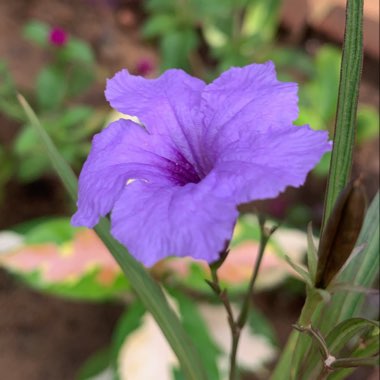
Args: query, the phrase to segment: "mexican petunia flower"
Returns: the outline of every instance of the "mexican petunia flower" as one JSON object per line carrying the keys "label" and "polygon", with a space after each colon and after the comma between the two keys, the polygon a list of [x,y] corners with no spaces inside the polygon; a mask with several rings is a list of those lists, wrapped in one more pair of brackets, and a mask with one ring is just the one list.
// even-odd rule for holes
{"label": "mexican petunia flower", "polygon": [[278,82],[273,62],[229,69],[209,85],[177,69],[169,70],[155,80],[131,75],[124,69],[108,81],[105,94],[112,107],[122,113],[139,117],[142,125],[123,119],[114,122],[94,137],[91,151],[80,175],[78,209],[72,220],[73,225],[93,227],[101,217],[111,212],[111,232],[139,261],[148,266],[167,256],[187,256],[212,262],[216,260],[231,237],[238,214],[237,205],[250,201],[275,197],[288,186],[299,186],[304,183],[307,174],[319,161],[323,154],[331,148],[326,131],[313,131],[309,126],[295,127],[292,122],[298,117],[297,84]]}

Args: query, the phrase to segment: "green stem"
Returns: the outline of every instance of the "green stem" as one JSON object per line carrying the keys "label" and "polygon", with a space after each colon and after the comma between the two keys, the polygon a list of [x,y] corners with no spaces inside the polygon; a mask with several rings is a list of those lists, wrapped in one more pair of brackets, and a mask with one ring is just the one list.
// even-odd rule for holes
{"label": "green stem", "polygon": [[326,380],[328,377],[331,371],[327,368],[324,366],[321,371],[317,378],[317,380]]}
{"label": "green stem", "polygon": [[226,289],[222,290],[217,272],[217,266],[210,266],[211,273],[212,277],[212,288],[221,301],[226,311],[231,333],[231,342],[230,365],[230,369],[229,380],[236,380],[237,376],[236,359],[238,344],[240,336],[240,330],[237,325],[232,309],[231,303],[227,293]]}
{"label": "green stem", "polygon": [[[292,359],[292,378],[299,379],[302,373],[305,361],[305,350],[310,344],[309,337],[302,333],[298,334],[295,347],[293,352]],[[312,322],[312,317],[315,312],[320,304],[322,300],[321,296],[313,289],[307,287],[306,298],[305,303],[303,307],[299,318],[298,323],[301,327],[310,327]]]}
{"label": "green stem", "polygon": [[273,234],[274,230],[269,231],[269,233],[264,231],[264,226],[265,225],[261,224],[261,229],[260,244],[258,254],[255,265],[254,270],[250,279],[247,292],[244,299],[243,304],[241,311],[237,320],[238,325],[241,329],[245,325],[248,315],[249,310],[250,302],[252,298],[254,286],[256,282],[261,265],[265,250],[267,244],[271,235]]}
{"label": "green stem", "polygon": [[320,304],[322,300],[321,296],[313,289],[309,288],[307,288],[307,293],[304,305],[301,312],[298,322],[299,326],[307,326],[311,325],[311,323],[312,317],[317,308]]}

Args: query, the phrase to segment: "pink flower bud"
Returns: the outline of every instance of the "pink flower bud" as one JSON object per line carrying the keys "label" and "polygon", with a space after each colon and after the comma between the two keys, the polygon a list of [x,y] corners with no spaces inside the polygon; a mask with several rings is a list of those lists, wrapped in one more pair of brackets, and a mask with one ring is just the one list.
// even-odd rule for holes
{"label": "pink flower bud", "polygon": [[57,27],[55,27],[51,29],[49,36],[49,42],[54,45],[60,47],[65,45],[68,39],[68,35],[67,35],[66,31],[61,28]]}

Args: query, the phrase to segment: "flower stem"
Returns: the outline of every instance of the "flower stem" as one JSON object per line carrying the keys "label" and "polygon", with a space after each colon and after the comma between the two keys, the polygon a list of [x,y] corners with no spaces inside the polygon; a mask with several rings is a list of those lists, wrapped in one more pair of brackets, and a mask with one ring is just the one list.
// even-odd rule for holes
{"label": "flower stem", "polygon": [[[312,317],[318,307],[322,301],[322,299],[318,293],[312,289],[308,287],[307,289],[305,302],[298,320],[298,326],[306,328],[311,326]],[[299,378],[296,376],[301,376],[304,369],[304,363],[303,363],[305,356],[305,349],[308,345],[308,338],[304,334],[300,333],[298,328],[298,332],[295,345],[292,356],[292,378]]]}
{"label": "flower stem", "polygon": [[231,332],[231,341],[230,366],[229,380],[237,380],[237,353],[241,332],[247,321],[250,303],[253,293],[254,286],[256,282],[263,257],[265,249],[270,237],[274,232],[276,228],[267,229],[264,225],[265,220],[259,216],[260,231],[261,231],[259,251],[248,287],[241,310],[237,318],[234,316],[230,300],[226,289],[221,288],[219,279],[217,273],[217,271],[220,266],[214,265],[210,265],[212,280],[209,284],[221,301],[226,309],[228,321]]}
{"label": "flower stem", "polygon": [[311,324],[311,320],[314,313],[322,301],[322,299],[320,295],[313,289],[307,288],[305,302],[303,307],[299,318],[298,323],[301,326],[307,326]]}

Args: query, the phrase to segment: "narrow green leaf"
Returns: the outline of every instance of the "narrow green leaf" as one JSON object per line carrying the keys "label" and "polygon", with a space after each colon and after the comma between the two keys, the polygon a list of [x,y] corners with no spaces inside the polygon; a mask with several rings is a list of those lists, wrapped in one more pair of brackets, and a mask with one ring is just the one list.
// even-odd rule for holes
{"label": "narrow green leaf", "polygon": [[304,268],[300,265],[294,262],[286,255],[284,255],[285,259],[290,266],[294,269],[301,278],[308,286],[313,287],[312,281],[308,272],[307,272],[306,268]]}
{"label": "narrow green leaf", "polygon": [[197,306],[192,299],[189,298],[182,293],[169,288],[170,295],[171,294],[177,302],[179,307],[182,322],[184,327],[187,332],[194,340],[197,350],[201,355],[204,366],[210,379],[219,379],[220,377],[217,362],[220,352],[219,348],[210,335],[209,330]]}
{"label": "narrow green leaf", "polygon": [[346,368],[355,368],[365,366],[375,366],[379,364],[379,355],[375,355],[377,356],[358,358],[346,358],[338,359],[331,364],[331,367],[335,369]]}
{"label": "narrow green leaf", "polygon": [[[354,286],[371,287],[378,275],[379,271],[378,265],[373,265],[379,261],[379,195],[378,193],[367,212],[363,227],[356,246],[360,246],[366,243],[365,247],[348,265],[342,273],[338,275],[337,280],[341,282],[353,284]],[[347,319],[358,316],[365,298],[364,294],[353,292],[338,292],[332,296],[331,300],[328,305],[322,304],[314,314],[313,319],[313,326],[317,327],[325,334],[332,330],[336,324]],[[272,380],[281,380],[284,373],[289,373],[293,365],[291,359],[299,332],[295,331],[291,335],[275,370]],[[314,370],[316,366],[320,361],[320,357],[319,353],[311,348],[310,341],[303,340],[301,346],[297,345],[297,350],[303,353],[304,357],[309,357],[305,366],[304,375],[300,380],[305,380],[313,378]],[[365,353],[359,350],[357,355],[364,356],[368,356],[376,352],[376,349]]]}
{"label": "narrow green leaf", "polygon": [[361,333],[365,330],[374,329],[379,329],[379,322],[361,318],[352,318],[342,322],[332,329],[326,338],[326,342],[330,352],[334,356],[338,357],[339,351],[355,336]]}
{"label": "narrow green leaf", "polygon": [[363,11],[363,0],[347,0],[345,36],[344,40],[338,101],[332,157],[325,203],[323,222],[323,227],[329,217],[338,196],[348,182],[350,177],[352,161],[352,153],[355,140],[356,118],[357,107],[362,66],[363,46],[363,31],[362,27]]}
{"label": "narrow green leaf", "polygon": [[[378,193],[367,212],[363,227],[360,234],[357,243],[357,247],[365,244],[365,248],[352,260],[341,274],[337,278],[337,283],[348,283],[354,286],[364,287],[368,288],[372,286],[379,272],[379,195]],[[352,317],[357,316],[364,301],[365,295],[355,292],[340,292],[333,295],[332,302],[330,306],[320,314],[320,329],[326,332],[332,328],[335,324]]]}
{"label": "narrow green leaf", "polygon": [[[378,354],[379,346],[379,336],[375,336],[370,339],[366,341],[364,345],[359,346],[350,356],[352,358],[367,358],[372,356]],[[343,380],[347,379],[349,375],[355,369],[350,368],[338,370],[334,372],[329,376],[329,380]],[[377,359],[378,361],[378,356]]]}
{"label": "narrow green leaf", "polygon": [[271,375],[270,380],[282,380],[286,378],[290,378],[290,376],[292,365],[292,359],[294,351],[295,351],[301,335],[300,331],[294,330],[289,337],[287,342],[285,346],[273,372]]}
{"label": "narrow green leaf", "polygon": [[[192,341],[183,328],[178,318],[169,305],[165,296],[160,287],[145,270],[142,265],[133,258],[122,245],[117,242],[110,234],[110,225],[108,219],[102,219],[95,228],[95,230],[120,266],[140,300],[155,319],[177,356],[183,370],[188,380],[202,380],[207,379],[204,368]],[[21,95],[17,95],[19,100],[33,126],[38,133],[43,142],[50,159],[57,173],[62,181],[73,201],[75,201],[77,196],[77,178],[71,169],[63,159],[48,135],[41,125],[37,117],[25,99]]]}
{"label": "narrow green leaf", "polygon": [[23,96],[19,94],[18,99],[26,114],[31,124],[35,129],[39,136],[46,150],[47,155],[48,155],[55,170],[61,179],[71,199],[75,202],[77,197],[77,180],[76,176],[72,170],[62,158],[52,141],[42,126],[39,120],[34,112]]}

